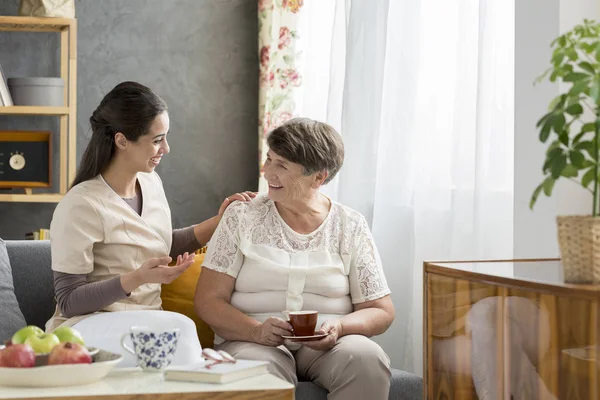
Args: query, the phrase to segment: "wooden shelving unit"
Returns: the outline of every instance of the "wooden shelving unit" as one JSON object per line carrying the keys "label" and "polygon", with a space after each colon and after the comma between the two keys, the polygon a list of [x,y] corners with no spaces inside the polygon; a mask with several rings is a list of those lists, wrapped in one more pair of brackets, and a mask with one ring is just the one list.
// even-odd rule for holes
{"label": "wooden shelving unit", "polygon": [[0,115],[30,116],[34,115],[55,116],[59,118],[59,156],[60,160],[59,173],[59,193],[33,193],[31,189],[26,189],[24,194],[0,194],[0,202],[44,202],[49,203],[58,202],[67,191],[68,185],[74,178],[76,170],[76,111],[77,101],[76,94],[77,58],[77,19],[47,18],[12,16],[0,16],[0,31],[35,32],[60,32],[60,76],[64,82],[64,99],[65,103],[63,107],[21,106],[0,107]]}

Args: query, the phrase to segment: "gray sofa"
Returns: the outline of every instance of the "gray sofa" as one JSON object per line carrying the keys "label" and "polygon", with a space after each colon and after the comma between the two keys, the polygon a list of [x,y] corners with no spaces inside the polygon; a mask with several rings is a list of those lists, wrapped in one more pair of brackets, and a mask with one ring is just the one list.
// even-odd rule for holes
{"label": "gray sofa", "polygon": [[[27,241],[5,241],[11,266],[14,285],[14,290],[19,306],[27,324],[31,324],[44,327],[46,322],[53,314],[55,307],[51,268],[50,246],[49,241]],[[403,399],[410,400],[422,398],[422,378],[409,373],[393,369],[392,374],[392,380],[389,398],[396,400]],[[326,399],[327,391],[311,382],[301,382],[296,389],[296,400],[321,399]]]}

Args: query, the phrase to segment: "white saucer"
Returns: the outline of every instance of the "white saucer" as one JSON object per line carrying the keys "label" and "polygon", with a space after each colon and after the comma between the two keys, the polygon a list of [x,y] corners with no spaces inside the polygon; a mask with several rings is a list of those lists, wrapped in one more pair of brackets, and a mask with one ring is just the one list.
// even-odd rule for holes
{"label": "white saucer", "polygon": [[307,336],[287,336],[283,335],[282,338],[289,340],[293,342],[303,342],[319,340],[329,335],[327,334],[329,333],[320,333],[315,335]]}

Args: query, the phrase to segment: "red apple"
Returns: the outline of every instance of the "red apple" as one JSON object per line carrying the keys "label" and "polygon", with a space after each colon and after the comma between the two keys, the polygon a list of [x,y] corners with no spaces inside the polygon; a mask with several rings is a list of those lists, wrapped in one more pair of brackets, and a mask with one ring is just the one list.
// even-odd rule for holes
{"label": "red apple", "polygon": [[89,364],[92,362],[92,358],[87,348],[77,343],[67,342],[63,342],[53,348],[48,357],[48,365],[67,364]]}
{"label": "red apple", "polygon": [[0,366],[12,368],[29,368],[35,366],[35,353],[31,346],[24,344],[13,344],[0,351]]}

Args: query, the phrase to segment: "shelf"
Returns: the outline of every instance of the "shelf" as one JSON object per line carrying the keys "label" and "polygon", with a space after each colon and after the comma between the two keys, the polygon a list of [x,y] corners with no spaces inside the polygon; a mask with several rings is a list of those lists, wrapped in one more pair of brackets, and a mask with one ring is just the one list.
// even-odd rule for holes
{"label": "shelf", "polygon": [[44,18],[36,17],[14,16],[0,16],[0,31],[25,31],[30,32],[34,31],[43,32],[59,32],[68,28],[72,25],[74,20],[66,18]]}
{"label": "shelf", "polygon": [[0,202],[23,202],[46,203],[58,203],[64,196],[60,194],[53,194],[49,193],[47,194],[0,194]]}
{"label": "shelf", "polygon": [[60,107],[38,106],[0,106],[0,115],[43,115],[54,116],[69,115],[69,107]]}
{"label": "shelf", "polygon": [[59,158],[58,181],[58,188],[57,192],[33,194],[31,189],[26,189],[24,194],[11,192],[0,192],[0,202],[58,203],[67,191],[69,182],[73,181],[76,171],[76,163],[77,137],[76,132],[77,122],[76,118],[77,110],[77,20],[66,18],[48,18],[17,16],[0,16],[0,33],[6,31],[29,32],[58,32],[60,63],[60,76],[65,84],[63,90],[64,106],[59,107],[37,106],[0,106],[0,115],[25,116],[57,116],[59,120],[58,135],[59,140],[58,153]]}

